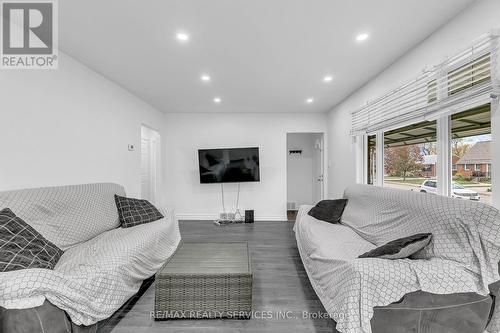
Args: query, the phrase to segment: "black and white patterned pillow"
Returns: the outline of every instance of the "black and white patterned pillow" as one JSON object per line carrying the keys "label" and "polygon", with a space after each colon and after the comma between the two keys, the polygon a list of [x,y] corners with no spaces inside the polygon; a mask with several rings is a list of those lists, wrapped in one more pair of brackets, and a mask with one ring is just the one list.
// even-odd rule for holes
{"label": "black and white patterned pillow", "polygon": [[32,227],[20,218],[15,215],[8,207],[0,211],[0,272],[4,272],[30,268],[38,268],[53,269],[64,252],[55,245],[46,239]]}
{"label": "black and white patterned pillow", "polygon": [[120,196],[115,194],[115,200],[118,211],[121,227],[125,228],[132,227],[138,225],[155,221],[163,218],[164,217],[149,201],[141,199],[128,198]]}

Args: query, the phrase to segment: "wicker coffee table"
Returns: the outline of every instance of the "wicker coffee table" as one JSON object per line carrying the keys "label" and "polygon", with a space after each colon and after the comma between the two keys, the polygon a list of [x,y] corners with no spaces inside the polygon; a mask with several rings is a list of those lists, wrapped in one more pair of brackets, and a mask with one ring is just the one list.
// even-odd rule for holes
{"label": "wicker coffee table", "polygon": [[252,301],[252,276],[247,242],[221,242],[219,243],[182,243],[179,248],[173,256],[156,275],[155,306],[155,319],[210,318],[247,318],[251,317]]}

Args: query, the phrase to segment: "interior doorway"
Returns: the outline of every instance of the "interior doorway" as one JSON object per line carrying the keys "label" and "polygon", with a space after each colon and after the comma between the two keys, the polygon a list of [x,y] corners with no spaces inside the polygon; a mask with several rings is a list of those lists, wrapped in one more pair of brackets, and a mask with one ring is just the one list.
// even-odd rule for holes
{"label": "interior doorway", "polygon": [[296,214],[301,205],[313,205],[324,198],[324,133],[287,133],[287,212],[288,220],[295,220]]}
{"label": "interior doorway", "polygon": [[141,197],[149,201],[155,205],[159,203],[160,172],[161,168],[161,140],[159,132],[146,126],[141,126]]}

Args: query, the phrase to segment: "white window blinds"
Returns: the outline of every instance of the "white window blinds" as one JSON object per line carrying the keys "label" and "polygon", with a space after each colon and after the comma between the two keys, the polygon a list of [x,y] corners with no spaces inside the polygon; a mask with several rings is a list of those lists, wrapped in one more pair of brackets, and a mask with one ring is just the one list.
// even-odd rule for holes
{"label": "white window blinds", "polygon": [[432,118],[444,113],[454,113],[489,102],[491,93],[500,93],[500,87],[496,73],[497,61],[498,35],[491,33],[480,38],[470,47],[453,57],[425,72],[415,79],[377,99],[370,102],[360,109],[352,112],[352,127],[351,134],[356,135],[393,127],[399,124],[419,121]]}

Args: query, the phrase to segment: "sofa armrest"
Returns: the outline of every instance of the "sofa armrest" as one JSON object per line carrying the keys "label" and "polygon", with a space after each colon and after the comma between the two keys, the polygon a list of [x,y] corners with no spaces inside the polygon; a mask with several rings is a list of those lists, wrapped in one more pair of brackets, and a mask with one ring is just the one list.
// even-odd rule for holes
{"label": "sofa armrest", "polygon": [[490,294],[496,297],[499,297],[500,295],[500,280],[489,285]]}

